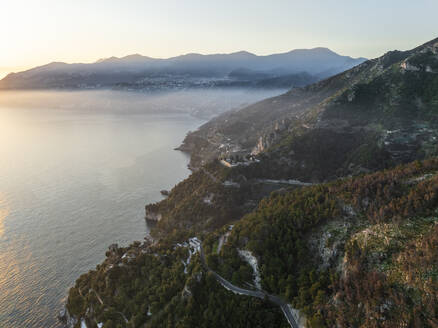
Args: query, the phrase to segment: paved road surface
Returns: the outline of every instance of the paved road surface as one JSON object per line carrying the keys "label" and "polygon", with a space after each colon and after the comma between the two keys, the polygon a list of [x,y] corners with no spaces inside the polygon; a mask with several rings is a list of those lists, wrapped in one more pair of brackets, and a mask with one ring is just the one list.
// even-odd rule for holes
{"label": "paved road surface", "polygon": [[234,285],[230,282],[209,268],[206,262],[203,250],[201,244],[200,248],[200,252],[201,260],[206,269],[213,274],[218,282],[225,288],[237,294],[255,297],[262,299],[267,299],[276,304],[280,307],[288,322],[292,328],[299,328],[299,325],[297,323],[297,318],[295,318],[292,312],[290,307],[282,299],[275,295],[271,295],[261,290],[250,290],[244,289]]}

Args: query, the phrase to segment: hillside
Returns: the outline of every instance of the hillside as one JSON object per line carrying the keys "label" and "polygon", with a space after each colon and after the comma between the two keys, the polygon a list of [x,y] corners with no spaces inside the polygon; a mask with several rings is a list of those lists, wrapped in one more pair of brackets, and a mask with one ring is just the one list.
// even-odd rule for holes
{"label": "hillside", "polygon": [[[438,200],[438,161],[434,159],[364,176],[306,188],[287,193],[275,194],[261,202],[257,210],[236,223],[228,237],[226,247],[234,251],[211,252],[209,260],[226,276],[232,279],[235,271],[225,269],[233,263],[240,262],[236,250],[248,250],[254,255],[260,268],[261,286],[264,290],[281,295],[306,314],[310,327],[433,327],[437,326],[438,294],[437,238],[438,222],[436,215]],[[213,251],[218,239],[206,239]]]}
{"label": "hillside", "polygon": [[[218,117],[187,137],[182,148],[191,152],[195,169],[191,176],[172,189],[165,200],[145,206],[153,240],[134,244],[127,248],[111,247],[104,262],[94,270],[80,277],[70,292],[64,319],[79,327],[81,319],[91,328],[100,323],[105,327],[285,327],[298,325],[308,327],[438,327],[438,246],[437,242],[438,176],[437,144],[438,84],[438,38],[410,51],[402,52],[395,51],[323,81]],[[296,323],[287,322],[284,308],[277,305],[288,303],[290,312],[295,313]],[[249,297],[252,291],[262,293],[266,298]],[[232,292],[247,289],[246,296]]]}
{"label": "hillside", "polygon": [[[437,227],[436,211],[438,203],[438,160],[429,160],[398,167],[391,170],[283,193],[275,193],[260,203],[257,210],[247,215],[233,226],[202,235],[203,243],[209,265],[236,285],[251,286],[255,275],[260,275],[261,288],[278,295],[300,311],[310,327],[436,327],[438,306]],[[287,323],[278,308],[268,302],[227,292],[201,264],[195,238],[181,243],[175,241],[175,235],[171,234],[157,243],[136,243],[127,248],[111,247],[104,262],[94,270],[80,277],[70,291],[67,306],[70,323],[86,322],[89,328],[101,323],[105,327],[194,327],[288,327]],[[255,258],[260,272],[255,273],[240,254],[243,250]]]}
{"label": "hillside", "polygon": [[[270,164],[292,169],[281,173],[289,178],[312,180],[323,180],[337,176],[382,168],[394,164],[435,155],[434,141],[437,136],[436,119],[438,112],[438,38],[407,52],[392,51],[377,59],[368,61],[343,73],[304,88],[297,88],[283,95],[265,100],[241,110],[226,113],[207,123],[198,130],[188,135],[180,148],[192,155],[192,166],[196,167],[218,157],[244,156],[248,154],[272,153]],[[329,168],[313,167],[322,161]],[[374,155],[386,159],[376,163],[373,159]],[[279,173],[278,169],[270,171]]]}
{"label": "hillside", "polygon": [[[303,86],[357,65],[366,59],[360,58],[355,59],[347,56],[339,55],[325,48],[291,50],[287,53],[259,56],[244,51],[228,54],[216,54],[210,55],[190,54],[164,59],[152,58],[136,54],[120,58],[114,57],[99,60],[95,63],[83,64],[79,63],[71,64],[56,62],[17,73],[11,73],[0,81],[0,89],[77,89],[100,88],[139,89],[146,90],[183,88],[192,87],[273,87],[290,88],[296,86]],[[238,73],[243,71],[247,71],[244,75]]]}

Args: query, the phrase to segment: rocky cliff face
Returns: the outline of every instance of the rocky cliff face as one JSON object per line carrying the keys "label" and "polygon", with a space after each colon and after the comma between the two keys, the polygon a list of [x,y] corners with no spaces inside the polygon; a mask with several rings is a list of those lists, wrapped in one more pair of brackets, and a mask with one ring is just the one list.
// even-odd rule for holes
{"label": "rocky cliff face", "polygon": [[145,207],[145,218],[146,222],[152,225],[156,224],[157,223],[161,220],[162,216],[162,215],[157,209],[150,205],[149,205]]}
{"label": "rocky cliff face", "polygon": [[67,308],[65,306],[60,312],[58,316],[58,318],[65,328],[73,328],[78,324],[78,320],[75,316],[71,316]]}

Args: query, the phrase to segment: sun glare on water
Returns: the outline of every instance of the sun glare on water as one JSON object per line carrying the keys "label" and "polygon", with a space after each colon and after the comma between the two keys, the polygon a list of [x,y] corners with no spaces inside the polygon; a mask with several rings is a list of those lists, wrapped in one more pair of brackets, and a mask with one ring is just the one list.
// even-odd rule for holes
{"label": "sun glare on water", "polygon": [[0,237],[2,237],[4,233],[4,221],[8,215],[9,214],[9,210],[4,203],[4,202],[2,199],[1,193],[0,195]]}

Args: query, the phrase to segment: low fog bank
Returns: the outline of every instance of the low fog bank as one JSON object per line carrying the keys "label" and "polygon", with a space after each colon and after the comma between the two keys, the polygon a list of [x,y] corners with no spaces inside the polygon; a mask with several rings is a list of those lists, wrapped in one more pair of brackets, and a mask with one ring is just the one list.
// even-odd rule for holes
{"label": "low fog bank", "polygon": [[228,110],[241,108],[257,101],[278,95],[287,90],[281,89],[210,89],[206,90],[193,90],[150,92],[138,92],[103,90],[93,91],[0,91],[0,108],[42,108],[50,110],[71,111],[97,114],[101,113],[128,114],[190,114],[198,118],[207,120]]}

